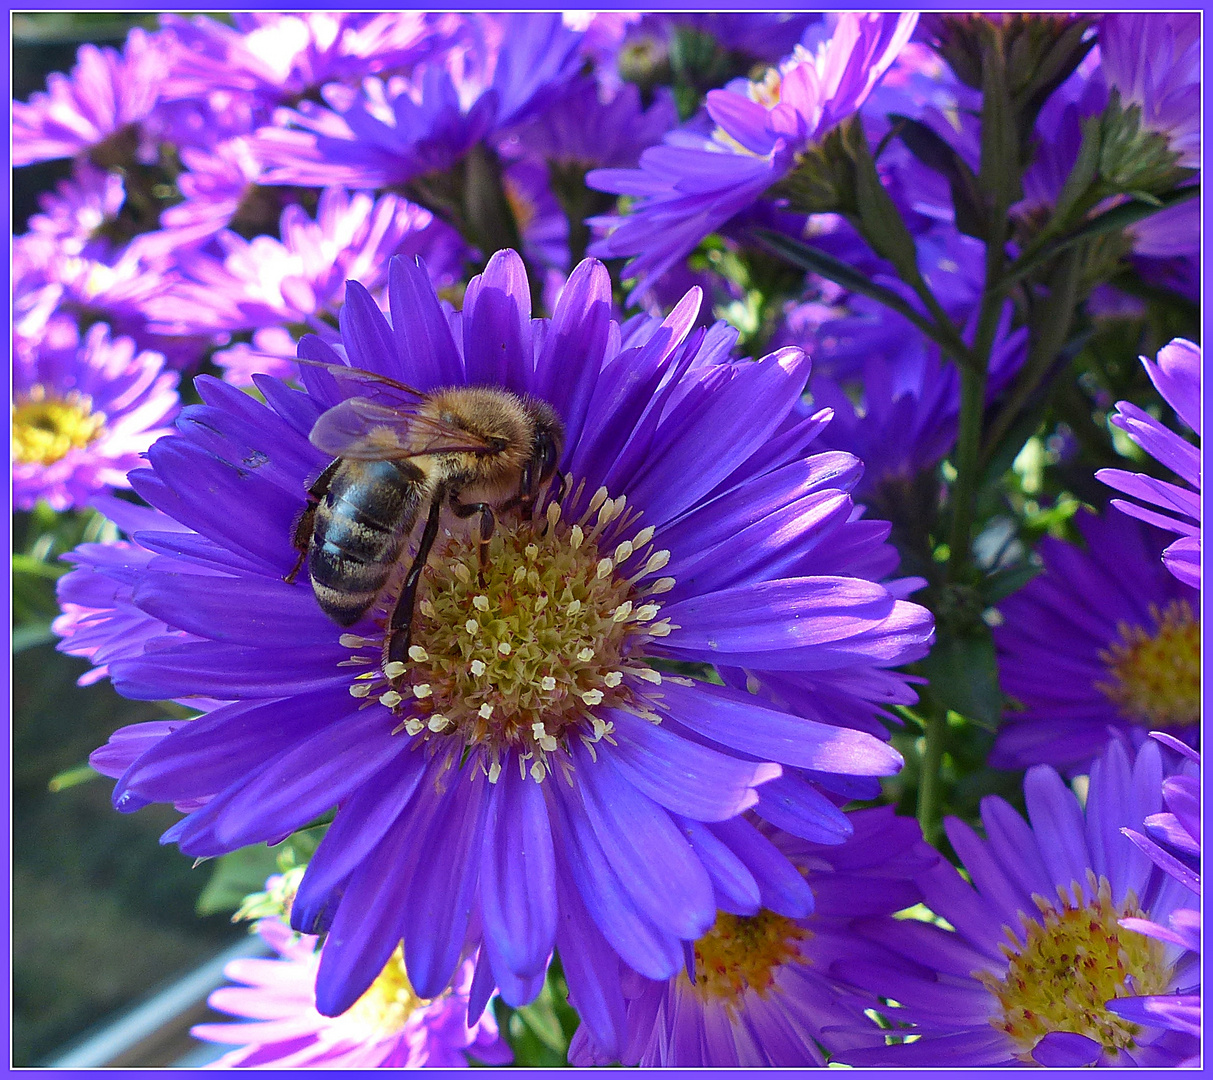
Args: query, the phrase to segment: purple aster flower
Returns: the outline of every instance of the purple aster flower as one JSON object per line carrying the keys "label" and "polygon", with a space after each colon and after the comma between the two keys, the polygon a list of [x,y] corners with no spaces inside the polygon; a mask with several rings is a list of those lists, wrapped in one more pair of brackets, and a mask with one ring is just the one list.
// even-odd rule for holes
{"label": "purple aster flower", "polygon": [[[1121,401],[1111,421],[1145,451],[1176,474],[1188,487],[1119,469],[1101,469],[1095,476],[1114,489],[1163,510],[1162,514],[1123,499],[1113,499],[1111,504],[1128,514],[1182,536],[1162,553],[1167,568],[1183,583],[1199,589],[1201,548],[1200,450],[1131,402]],[[1200,400],[1202,361],[1201,347],[1179,337],[1160,350],[1155,364],[1145,357],[1140,357],[1154,386],[1189,428],[1201,435]]]}
{"label": "purple aster flower", "polygon": [[861,106],[911,35],[918,14],[889,15],[846,13],[839,20],[830,39],[813,54],[801,47],[760,82],[737,80],[707,95],[707,112],[717,128],[709,135],[692,125],[667,134],[664,145],[645,151],[636,170],[596,170],[587,175],[587,184],[597,189],[634,197],[637,201],[626,218],[596,218],[593,224],[614,229],[590,249],[601,257],[632,256],[625,273],[640,280],[634,295],[692,251],[699,241],[760,199],[764,192],[794,169],[797,155]]}
{"label": "purple aster flower", "polygon": [[[1194,893],[1200,896],[1200,755],[1187,745],[1162,732],[1151,732],[1152,737],[1187,758],[1182,773],[1163,780],[1162,791],[1166,812],[1149,815],[1144,822],[1146,828],[1166,844],[1166,849],[1134,829],[1121,829],[1160,869]],[[1199,983],[1171,994],[1121,998],[1108,1003],[1109,1009],[1121,1016],[1139,1023],[1165,1027],[1199,1037],[1201,1033],[1201,995]],[[1120,920],[1123,927],[1197,953],[1201,950],[1201,914],[1199,908],[1185,907],[1170,912],[1165,926],[1151,920],[1130,917]],[[1198,1060],[1181,1063],[1197,1065]]]}
{"label": "purple aster flower", "polygon": [[[360,280],[368,289],[378,290],[386,285],[388,261],[393,254],[423,255],[441,276],[459,270],[466,249],[455,231],[424,209],[390,193],[376,200],[369,195],[330,187],[321,193],[315,220],[308,217],[302,207],[290,204],[281,214],[278,231],[281,239],[263,235],[247,240],[230,231],[222,231],[215,240],[221,256],[197,252],[181,264],[178,279],[145,306],[151,331],[173,335],[208,335],[290,324],[318,325],[320,316],[334,315],[344,299],[346,279]],[[294,344],[287,355],[265,357],[265,372],[285,377],[293,368]]]}
{"label": "purple aster flower", "polygon": [[[317,1010],[338,1016],[363,994],[399,945],[418,996],[437,997],[472,950],[480,949],[469,1015],[478,1016],[494,984],[512,1005],[535,997],[555,945],[583,1017],[604,1053],[618,1053],[622,1012],[599,977],[615,955],[645,977],[667,980],[683,965],[683,945],[704,936],[716,918],[715,882],[748,853],[756,829],[740,821],[720,838],[705,829],[747,810],[817,843],[845,839],[849,822],[822,790],[866,789],[901,765],[898,753],[859,726],[911,692],[893,668],[924,655],[933,632],[930,612],[901,598],[905,583],[877,584],[897,562],[878,525],[855,519],[847,492],[861,467],[850,455],[808,451],[826,416],[792,417],[808,367],[799,350],[783,350],[756,363],[731,360],[721,335],[693,331],[697,294],[622,346],[605,268],[589,259],[574,270],[551,319],[531,321],[527,276],[515,252],[499,252],[469,285],[460,314],[442,310],[424,268],[395,258],[389,272],[391,324],[360,284],[347,285],[339,352],[310,336],[300,346],[305,359],[357,366],[419,388],[487,386],[544,399],[563,421],[562,492],[543,491],[533,514],[500,513],[482,570],[477,529],[444,518],[418,587],[407,662],[384,662],[388,613],[397,604],[406,557],[362,619],[344,631],[323,614],[307,574],[288,584],[307,489],[332,460],[308,441],[317,420],[351,393],[346,380],[305,364],[300,392],[269,376],[255,379],[265,403],[211,378],[196,381],[205,405],[189,408],[131,479],[137,493],[187,531],[137,530],[132,540],[160,557],[129,578],[135,607],[190,637],[178,646],[131,649],[107,662],[116,689],[132,698],[227,701],[136,755],[114,789],[116,802],[207,800],[164,835],[196,858],[283,837],[336,806],[336,816],[303,878],[291,912],[297,930],[329,933],[317,974]],[[749,674],[768,696],[668,673],[670,661]],[[820,690],[821,720],[802,716],[772,701],[773,689],[799,680]],[[785,858],[746,863],[760,888],[771,888],[790,871]]]}
{"label": "purple aster flower", "polygon": [[[890,806],[848,814],[854,833],[842,844],[824,845],[804,841],[777,830],[766,830],[746,855],[752,860],[781,851],[799,874],[789,875],[781,890],[762,895],[742,865],[726,893],[718,885],[716,922],[687,955],[690,969],[660,983],[621,969],[626,1029],[620,1057],[624,1064],[646,1067],[787,1067],[825,1065],[819,1044],[830,1045],[822,1029],[863,1024],[863,1010],[879,1006],[874,994],[860,991],[829,973],[835,963],[878,958],[882,950],[850,932],[850,922],[858,916],[893,924],[893,914],[922,900],[914,879],[941,858],[922,838],[915,820],[896,817]],[[573,1065],[608,1064],[612,1058],[601,1053],[585,1025],[574,1036],[568,1054]],[[813,895],[812,913],[798,917],[780,913],[800,909],[789,897],[807,891]]]}
{"label": "purple aster flower", "polygon": [[1021,768],[1043,761],[1071,774],[1083,770],[1109,739],[1119,735],[1140,744],[1150,730],[1163,729],[1192,744],[1198,738],[1201,694],[1198,593],[1168,574],[1158,559],[1164,541],[1157,530],[1116,513],[1098,517],[1082,511],[1075,520],[1087,550],[1048,536],[1038,545],[1045,571],[998,606],[1004,622],[994,629],[1002,691],[1019,705],[1004,717],[990,760],[996,768]]}
{"label": "purple aster flower", "polygon": [[469,1057],[486,1064],[501,1065],[511,1062],[511,1050],[501,1038],[490,1008],[469,1026],[467,1017],[474,970],[473,960],[463,961],[450,987],[430,1000],[421,999],[411,986],[398,948],[360,999],[340,1016],[330,1017],[317,1012],[314,988],[316,970],[322,955],[315,937],[295,934],[279,918],[259,920],[256,932],[279,954],[277,959],[248,958],[231,961],[224,970],[228,980],[244,985],[223,987],[209,995],[208,1004],[214,1009],[243,1019],[243,1023],[212,1023],[193,1026],[190,1033],[200,1040],[240,1046],[212,1064],[220,1068],[466,1068]]}
{"label": "purple aster flower", "polygon": [[262,128],[256,142],[268,183],[390,187],[429,173],[444,173],[457,163],[473,146],[530,117],[574,77],[580,61],[576,51],[579,35],[563,27],[559,14],[512,14],[508,16],[478,16],[479,36],[474,43],[453,48],[441,62],[419,65],[412,77],[366,78],[359,91],[331,83],[322,92],[331,110],[301,101],[298,110],[281,113],[296,126]]}
{"label": "purple aster flower", "polygon": [[246,12],[233,15],[234,27],[200,15],[189,19],[169,13],[160,17],[163,25],[170,28],[181,45],[163,89],[165,100],[193,100],[223,89],[249,95],[262,108],[295,102],[329,82],[355,84],[368,75],[408,68],[450,45],[455,29],[454,19],[447,15],[407,11],[375,13],[320,12]]}
{"label": "purple aster flower", "polygon": [[14,102],[12,108],[12,158],[15,166],[86,153],[130,125],[139,123],[149,115],[159,98],[160,86],[170,66],[171,39],[135,28],[130,31],[122,53],[88,44],[82,45],[70,77],[55,72],[47,76],[47,91],[33,93],[28,103]]}
{"label": "purple aster flower", "polygon": [[18,509],[29,510],[42,498],[56,511],[84,506],[91,495],[110,487],[128,487],[127,472],[140,463],[142,453],[163,433],[178,407],[177,376],[164,370],[164,356],[151,352],[139,352],[129,337],[110,338],[110,328],[101,322],[92,326],[81,341],[72,320],[57,315],[39,341],[15,340],[13,358],[12,466],[13,502]]}
{"label": "purple aster flower", "polygon": [[678,121],[677,109],[669,90],[660,90],[647,110],[642,106],[639,91],[633,84],[624,84],[614,96],[605,101],[593,79],[580,79],[555,102],[502,144],[502,153],[508,156],[523,154],[562,164],[574,164],[587,169],[593,167],[630,167],[635,165],[642,151],[658,142]]}
{"label": "purple aster flower", "polygon": [[1125,928],[1121,920],[1148,918],[1158,923],[1192,902],[1192,893],[1162,872],[1120,832],[1123,827],[1137,827],[1160,807],[1163,766],[1157,744],[1148,741],[1133,757],[1114,741],[1092,764],[1085,807],[1050,766],[1030,768],[1023,784],[1030,825],[1000,797],[988,796],[980,804],[985,840],[959,819],[949,819],[944,826],[972,884],[943,859],[919,878],[927,907],[950,926],[904,920],[894,927],[873,922],[862,925],[862,933],[900,955],[900,964],[875,965],[865,959],[835,964],[838,973],[902,1005],[881,1010],[895,1025],[880,1034],[912,1037],[914,1041],[847,1050],[838,1059],[851,1065],[987,1067],[1026,1065],[1172,1067],[1198,1053],[1200,1040],[1145,1013],[1126,1019],[1108,1007],[1113,1000],[1168,993],[1199,979],[1199,956],[1188,947]]}
{"label": "purple aster flower", "polygon": [[1140,105],[1143,128],[1167,136],[1171,149],[1180,154],[1178,165],[1200,169],[1201,72],[1200,67],[1200,13],[1119,12],[1102,16],[1099,34],[1103,73],[1109,85],[1119,90],[1123,106]]}
{"label": "purple aster flower", "polygon": [[71,178],[58,183],[55,193],[43,193],[38,200],[43,212],[30,216],[28,229],[49,241],[53,247],[70,255],[78,255],[88,250],[109,250],[108,241],[98,239],[98,232],[117,217],[126,199],[125,187],[121,176],[99,169],[84,161],[76,161]]}

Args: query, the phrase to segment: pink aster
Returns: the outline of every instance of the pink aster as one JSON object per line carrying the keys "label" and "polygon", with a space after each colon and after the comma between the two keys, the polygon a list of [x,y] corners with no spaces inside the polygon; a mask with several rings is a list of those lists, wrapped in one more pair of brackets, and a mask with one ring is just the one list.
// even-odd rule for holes
{"label": "pink aster", "polygon": [[190,1030],[196,1039],[239,1046],[214,1063],[215,1068],[466,1068],[469,1056],[484,1064],[509,1064],[512,1054],[500,1036],[491,1008],[469,1027],[467,1014],[475,964],[469,959],[460,966],[450,987],[432,1000],[422,1000],[411,987],[398,949],[362,997],[340,1016],[328,1017],[316,1011],[314,983],[320,956],[316,937],[296,934],[277,917],[259,921],[256,932],[279,954],[275,959],[239,959],[228,964],[224,973],[237,985],[220,988],[209,997],[211,1007],[245,1022],[199,1024]]}

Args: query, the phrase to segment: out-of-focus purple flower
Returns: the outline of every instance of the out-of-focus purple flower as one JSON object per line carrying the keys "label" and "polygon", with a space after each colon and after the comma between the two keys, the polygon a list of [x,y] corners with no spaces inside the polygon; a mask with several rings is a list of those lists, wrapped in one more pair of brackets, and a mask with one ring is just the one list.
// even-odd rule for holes
{"label": "out-of-focus purple flower", "polygon": [[[317,326],[320,316],[335,315],[344,298],[346,280],[355,278],[374,291],[386,286],[388,261],[393,254],[422,255],[440,276],[458,272],[466,249],[456,233],[426,210],[390,193],[376,200],[366,193],[350,194],[336,187],[322,192],[314,221],[297,205],[288,206],[282,213],[278,230],[282,240],[263,235],[248,241],[228,230],[217,236],[218,258],[200,251],[181,263],[179,278],[145,306],[151,331],[171,335],[218,335],[290,324]],[[264,371],[284,378],[293,370],[294,344],[288,353],[265,357]]]}
{"label": "out-of-focus purple flower", "polygon": [[632,256],[625,273],[639,280],[634,296],[694,249],[700,240],[759,199],[765,191],[795,168],[796,155],[861,106],[909,38],[918,14],[889,15],[846,13],[839,19],[829,40],[813,55],[802,47],[761,82],[737,80],[707,95],[707,111],[717,128],[708,136],[692,125],[668,133],[664,145],[642,153],[638,170],[600,169],[586,175],[589,186],[637,199],[631,212],[625,218],[594,218],[593,224],[613,230],[590,249],[601,257]]}
{"label": "out-of-focus purple flower", "polygon": [[972,883],[944,859],[919,878],[925,904],[951,928],[906,919],[892,926],[869,922],[862,932],[900,956],[898,965],[841,960],[836,973],[900,1004],[880,1009],[895,1025],[879,1034],[908,1037],[914,1041],[848,1050],[837,1056],[844,1064],[911,1067],[947,1065],[962,1068],[1021,1066],[1165,1067],[1179,1065],[1199,1052],[1199,1039],[1144,1011],[1128,1020],[1109,1008],[1110,1001],[1172,992],[1199,979],[1199,955],[1189,948],[1124,928],[1121,920],[1147,918],[1158,923],[1192,902],[1192,893],[1162,872],[1120,832],[1135,827],[1160,808],[1163,765],[1157,745],[1149,741],[1132,757],[1115,741],[1093,762],[1085,807],[1050,766],[1029,769],[1023,787],[1030,825],[997,795],[984,798],[980,807],[985,839],[957,818],[947,819],[945,830]]}
{"label": "out-of-focus purple flower", "polygon": [[173,40],[135,28],[130,31],[122,53],[88,44],[82,45],[70,77],[55,72],[47,76],[47,91],[33,93],[28,103],[12,102],[12,161],[16,166],[86,153],[129,126],[145,119],[156,105],[162,83],[169,69]]}
{"label": "out-of-focus purple flower", "polygon": [[[1200,450],[1137,406],[1125,401],[1117,402],[1117,412],[1110,421],[1128,433],[1129,437],[1148,454],[1175,473],[1188,487],[1119,469],[1101,469],[1095,476],[1120,492],[1158,508],[1163,514],[1119,498],[1111,504],[1128,514],[1182,536],[1163,552],[1163,562],[1180,581],[1197,589],[1200,585],[1201,537]],[[1202,354],[1200,347],[1179,337],[1160,350],[1155,364],[1145,357],[1140,357],[1154,386],[1181,419],[1199,437],[1201,428],[1200,401]]]}
{"label": "out-of-focus purple flower", "polygon": [[1119,90],[1123,106],[1140,105],[1143,128],[1167,136],[1171,149],[1179,153],[1179,166],[1200,168],[1201,71],[1200,66],[1200,13],[1118,12],[1102,16],[1099,35],[1103,74],[1109,86]]}
{"label": "out-of-focus purple flower", "polygon": [[[1162,789],[1166,812],[1149,815],[1144,822],[1147,830],[1166,844],[1166,848],[1134,829],[1125,828],[1121,830],[1162,870],[1196,895],[1200,896],[1200,812],[1201,808],[1200,755],[1190,747],[1161,732],[1151,732],[1152,737],[1187,758],[1181,773],[1163,780]],[[1194,985],[1185,986],[1170,994],[1123,998],[1108,1002],[1108,1009],[1135,1022],[1161,1026],[1199,1037],[1201,1033],[1201,996],[1199,981]],[[1197,953],[1201,951],[1201,913],[1198,907],[1185,907],[1170,912],[1165,926],[1147,919],[1129,917],[1120,920],[1123,927]]]}
{"label": "out-of-focus purple flower", "polygon": [[420,65],[412,77],[367,78],[358,92],[333,83],[322,90],[330,110],[302,101],[298,109],[284,114],[295,127],[267,127],[258,132],[257,153],[265,166],[267,183],[391,187],[421,175],[449,170],[474,145],[525,119],[549,103],[575,75],[580,61],[576,50],[580,36],[564,27],[558,13],[516,13],[504,16],[478,15],[479,40],[452,48],[442,62]]}
{"label": "out-of-focus purple flower", "polygon": [[629,167],[635,165],[642,151],[658,142],[678,121],[677,109],[669,91],[659,91],[649,109],[643,109],[638,88],[626,83],[611,99],[604,101],[594,80],[580,79],[548,109],[503,143],[502,152],[508,156],[522,154],[560,163],[576,164],[587,169],[593,167]]}
{"label": "out-of-focus purple flower", "polygon": [[250,95],[261,108],[292,103],[329,82],[357,83],[365,76],[409,68],[448,46],[457,28],[453,16],[410,11],[370,13],[312,11],[291,13],[247,12],[234,14],[234,27],[200,15],[189,19],[169,13],[161,17],[162,24],[171,28],[181,46],[162,90],[165,100],[193,100],[223,89]]}
{"label": "out-of-focus purple flower", "polygon": [[567,272],[569,265],[569,221],[550,186],[548,167],[540,161],[525,159],[514,163],[504,170],[502,181],[505,196],[522,240],[522,249],[530,264],[544,270],[556,269]]}
{"label": "out-of-focus purple flower", "polygon": [[[757,861],[775,849],[785,854],[801,879],[790,875],[780,891],[761,895],[755,890],[717,888],[718,915],[712,929],[687,953],[690,969],[659,983],[621,968],[627,1031],[619,1058],[624,1064],[649,1068],[726,1068],[824,1066],[820,1043],[830,1049],[831,1039],[822,1029],[863,1024],[863,1010],[879,1006],[874,994],[856,990],[830,968],[861,958],[877,963],[884,951],[850,932],[851,921],[859,917],[896,926],[892,915],[922,900],[914,880],[941,857],[923,841],[915,820],[896,817],[890,806],[848,814],[855,832],[840,845],[812,844],[777,830],[756,833],[755,845],[742,856]],[[608,1064],[612,1059],[600,1051],[585,1026],[574,1035],[568,1054],[573,1065]],[[813,912],[796,918],[782,913],[799,908],[787,898],[806,889],[813,894]]]}
{"label": "out-of-focus purple flower", "polygon": [[117,216],[127,198],[121,176],[99,169],[84,161],[78,161],[74,167],[72,177],[59,183],[54,193],[43,193],[39,199],[42,212],[31,216],[28,222],[28,230],[50,240],[56,248],[70,255],[77,255],[95,248],[109,249],[108,241],[99,238],[100,230]]}
{"label": "out-of-focus purple flower", "polygon": [[316,1009],[314,982],[322,954],[315,937],[295,934],[277,917],[259,920],[256,932],[279,956],[273,959],[248,958],[232,961],[224,968],[227,979],[240,985],[219,988],[207,1000],[212,1009],[240,1018],[241,1023],[210,1023],[193,1026],[191,1034],[204,1041],[240,1046],[212,1063],[216,1068],[331,1069],[378,1068],[463,1068],[470,1058],[487,1065],[508,1065],[513,1055],[499,1033],[491,1008],[469,1025],[467,1016],[475,966],[473,959],[462,962],[450,987],[430,1000],[421,999],[410,984],[399,948],[395,951],[363,996],[339,1017],[322,1016]]}
{"label": "out-of-focus purple flower", "polygon": [[110,338],[110,327],[95,323],[81,341],[72,320],[57,315],[38,342],[15,339],[13,352],[12,477],[14,506],[28,511],[42,498],[55,510],[82,507],[94,493],[113,487],[128,487],[127,472],[140,464],[141,456],[155,439],[169,430],[167,424],[177,410],[176,376],[164,370],[164,356],[150,352],[138,352],[129,338]]}
{"label": "out-of-focus purple flower", "polygon": [[[903,599],[906,583],[872,581],[897,563],[879,524],[857,520],[847,492],[861,468],[850,455],[808,451],[825,417],[792,418],[807,374],[802,353],[788,349],[753,364],[721,355],[722,335],[691,331],[700,297],[692,292],[665,321],[633,329],[627,348],[611,318],[608,272],[590,259],[573,271],[550,321],[531,321],[528,279],[516,253],[499,252],[469,285],[461,314],[444,311],[423,268],[395,258],[389,272],[391,326],[362,286],[347,286],[340,352],[309,336],[300,346],[304,358],[364,368],[420,388],[487,385],[545,399],[563,420],[566,493],[532,519],[501,513],[482,583],[476,534],[452,521],[439,537],[421,582],[408,665],[382,667],[386,625],[401,585],[393,577],[366,616],[344,633],[321,612],[309,580],[283,581],[297,559],[292,537],[309,485],[331,460],[307,439],[318,417],[350,394],[346,381],[304,365],[301,392],[267,376],[255,380],[266,404],[212,378],[196,380],[205,405],[189,408],[132,479],[137,492],[190,531],[132,537],[162,557],[135,577],[134,604],[191,637],[178,647],[139,649],[108,662],[116,689],[139,700],[196,696],[230,702],[157,741],[132,762],[115,787],[115,802],[209,800],[164,835],[191,856],[212,855],[291,833],[336,804],[338,814],[304,875],[291,911],[296,928],[329,933],[317,976],[318,1011],[337,1016],[361,996],[403,939],[408,976],[422,998],[441,993],[469,948],[482,947],[470,1014],[478,1017],[494,983],[508,1003],[525,1004],[539,991],[554,944],[582,1016],[604,1053],[618,1054],[623,1010],[600,975],[615,955],[649,979],[670,979],[683,964],[683,944],[704,936],[716,917],[715,877],[744,858],[754,829],[735,824],[735,846],[705,829],[747,810],[817,843],[843,840],[850,824],[823,790],[867,789],[901,762],[883,738],[863,731],[887,704],[912,698],[907,676],[888,670],[925,654],[933,631],[930,612]],[[734,679],[752,677],[768,696],[657,673],[648,657],[717,665]],[[805,717],[773,701],[770,690],[800,680],[817,689],[822,719]],[[757,888],[770,888],[789,872],[784,858],[747,865]]]}
{"label": "out-of-focus purple flower", "polygon": [[1151,730],[1162,729],[1191,744],[1198,738],[1200,711],[1200,631],[1197,593],[1171,576],[1158,561],[1164,538],[1153,528],[1116,513],[1099,517],[1083,512],[1075,519],[1087,550],[1047,536],[1039,545],[1045,572],[999,605],[1004,622],[994,629],[1002,690],[1021,705],[1005,717],[989,761],[997,768],[1019,768],[1046,762],[1070,774],[1083,770],[1109,739],[1119,735],[1139,744]]}

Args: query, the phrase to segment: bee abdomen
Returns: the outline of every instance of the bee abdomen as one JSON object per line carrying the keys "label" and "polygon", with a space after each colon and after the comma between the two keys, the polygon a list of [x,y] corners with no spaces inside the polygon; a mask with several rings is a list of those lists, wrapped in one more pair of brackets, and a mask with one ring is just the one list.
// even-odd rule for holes
{"label": "bee abdomen", "polygon": [[354,624],[367,612],[385,582],[417,515],[425,476],[408,462],[377,461],[373,462],[345,462],[334,476],[327,493],[316,509],[315,523],[309,551],[309,572],[316,598],[326,614],[342,627]]}

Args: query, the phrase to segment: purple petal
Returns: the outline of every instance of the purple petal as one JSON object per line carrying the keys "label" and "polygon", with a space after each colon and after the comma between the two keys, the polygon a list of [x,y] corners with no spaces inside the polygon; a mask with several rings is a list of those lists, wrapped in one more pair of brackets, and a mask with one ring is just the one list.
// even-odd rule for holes
{"label": "purple petal", "polygon": [[465,382],[463,366],[447,320],[440,306],[428,273],[420,259],[415,263],[400,256],[394,256],[389,265],[389,291],[393,328],[397,348],[404,362],[404,378],[422,392]]}
{"label": "purple petal", "polygon": [[465,378],[469,385],[501,386],[521,394],[529,391],[533,361],[530,315],[531,299],[526,269],[517,253],[508,249],[494,253],[483,273],[472,278],[465,293],[463,311]]}
{"label": "purple petal", "polygon": [[1102,1053],[1101,1045],[1088,1037],[1075,1033],[1063,1031],[1053,1031],[1041,1038],[1032,1051],[1032,1058],[1038,1064],[1046,1067],[1075,1068],[1093,1065],[1098,1061]]}

